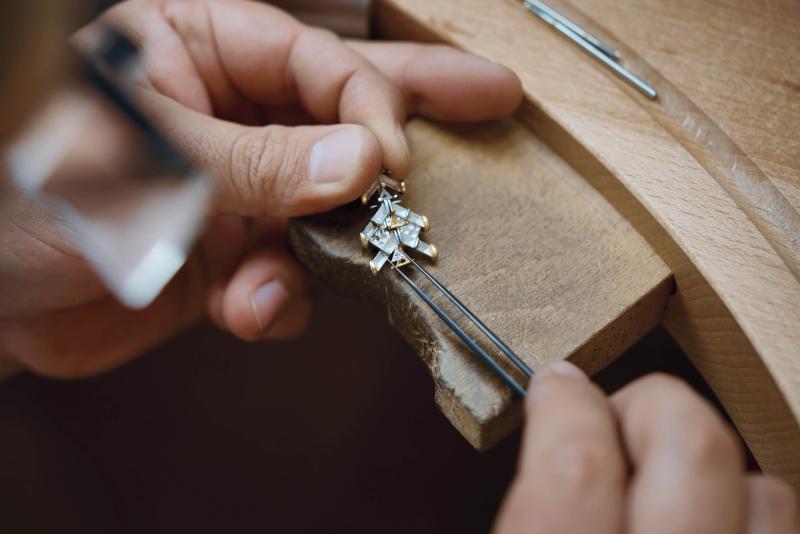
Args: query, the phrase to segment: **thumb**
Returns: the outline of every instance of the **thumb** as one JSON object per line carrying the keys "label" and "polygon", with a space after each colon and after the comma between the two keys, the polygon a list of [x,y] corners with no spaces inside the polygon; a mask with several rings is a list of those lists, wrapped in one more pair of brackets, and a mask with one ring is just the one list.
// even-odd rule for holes
{"label": "thumb", "polygon": [[291,217],[326,211],[355,199],[365,191],[380,171],[382,158],[381,148],[375,136],[364,126],[348,124],[288,127],[279,125],[259,127],[244,126],[224,121],[196,112],[154,92],[147,91],[141,100],[147,112],[177,147],[195,163],[213,174],[217,190],[217,210],[223,213],[247,216]]}

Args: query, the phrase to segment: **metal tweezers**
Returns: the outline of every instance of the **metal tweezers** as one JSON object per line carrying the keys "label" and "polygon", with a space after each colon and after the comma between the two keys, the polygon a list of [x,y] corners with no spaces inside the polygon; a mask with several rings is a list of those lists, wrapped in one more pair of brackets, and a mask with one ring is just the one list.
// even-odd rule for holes
{"label": "metal tweezers", "polygon": [[[457,336],[466,346],[471,351],[490,367],[494,373],[508,385],[520,396],[525,396],[525,388],[456,323],[444,310],[435,304],[432,298],[402,270],[400,265],[395,262],[390,262],[391,268],[396,271],[437,315]],[[534,374],[531,368],[524,362],[453,294],[429,272],[415,261],[410,255],[399,249],[403,257],[404,264],[412,266],[426,278],[511,361],[528,379]]]}

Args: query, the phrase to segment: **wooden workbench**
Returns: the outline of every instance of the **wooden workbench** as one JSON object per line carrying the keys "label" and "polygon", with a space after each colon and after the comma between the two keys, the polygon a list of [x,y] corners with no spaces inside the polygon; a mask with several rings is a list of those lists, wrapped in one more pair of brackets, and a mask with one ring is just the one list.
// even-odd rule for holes
{"label": "wooden workbench", "polygon": [[[660,97],[652,102],[628,87],[513,0],[381,0],[376,7],[377,31],[384,37],[446,42],[511,67],[521,78],[527,98],[516,120],[494,124],[456,128],[416,120],[409,127],[414,164],[406,203],[432,219],[428,235],[442,253],[434,272],[533,366],[568,357],[591,372],[601,368],[661,320],[717,394],[764,470],[781,475],[800,489],[800,110],[800,5],[790,0],[755,5],[743,0],[711,1],[579,0],[551,4],[623,52],[623,62],[657,88]],[[428,310],[395,277],[372,278],[356,237],[367,216],[362,207],[352,206],[330,215],[296,222],[292,227],[295,249],[310,268],[339,291],[386,305],[392,321],[419,353],[435,378],[437,403],[456,426],[476,447],[489,447],[518,423],[519,411],[508,391],[468,354]]]}

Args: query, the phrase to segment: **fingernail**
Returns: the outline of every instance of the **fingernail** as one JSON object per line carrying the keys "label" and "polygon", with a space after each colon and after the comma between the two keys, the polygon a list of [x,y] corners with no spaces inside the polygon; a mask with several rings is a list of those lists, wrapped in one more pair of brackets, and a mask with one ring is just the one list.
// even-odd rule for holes
{"label": "fingernail", "polygon": [[556,374],[582,380],[587,380],[588,378],[585,373],[576,366],[567,361],[560,360],[551,363],[543,369],[543,372],[552,372]]}
{"label": "fingernail", "polygon": [[346,127],[317,141],[312,148],[309,159],[309,174],[311,181],[319,183],[332,183],[348,178],[357,164],[361,149],[362,137],[359,127]]}
{"label": "fingernail", "polygon": [[263,285],[254,291],[250,298],[251,308],[258,326],[260,332],[263,332],[271,323],[289,297],[289,293],[281,282],[277,280],[273,280]]}

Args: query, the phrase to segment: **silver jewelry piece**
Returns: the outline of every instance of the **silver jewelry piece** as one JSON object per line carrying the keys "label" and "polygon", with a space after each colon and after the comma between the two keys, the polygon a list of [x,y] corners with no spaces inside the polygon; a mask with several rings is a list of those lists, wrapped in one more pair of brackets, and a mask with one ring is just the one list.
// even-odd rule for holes
{"label": "silver jewelry piece", "polygon": [[525,396],[525,388],[512,374],[471,337],[455,320],[436,304],[431,296],[401,268],[408,265],[419,273],[465,317],[476,326],[517,369],[527,379],[534,373],[521,359],[438,280],[407,253],[404,247],[415,250],[436,262],[438,252],[435,246],[420,240],[420,234],[429,228],[428,217],[416,213],[400,204],[399,194],[406,191],[405,182],[392,179],[389,171],[383,170],[375,182],[360,198],[365,205],[377,194],[377,203],[372,207],[375,211],[360,237],[363,248],[374,246],[379,252],[369,263],[373,275],[377,275],[383,266],[388,264],[436,314],[473,353],[479,358],[518,395]]}
{"label": "silver jewelry piece", "polygon": [[360,235],[362,246],[366,248],[370,245],[378,249],[378,254],[369,262],[373,275],[377,275],[387,261],[396,266],[402,266],[409,263],[403,247],[415,250],[435,261],[438,257],[438,249],[433,245],[420,240],[420,234],[429,228],[429,222],[426,216],[420,215],[401,205],[397,194],[405,192],[405,183],[391,179],[387,171],[382,171],[375,183],[362,197],[362,203],[366,203],[378,192],[377,204],[373,206],[376,210],[364,230]]}

